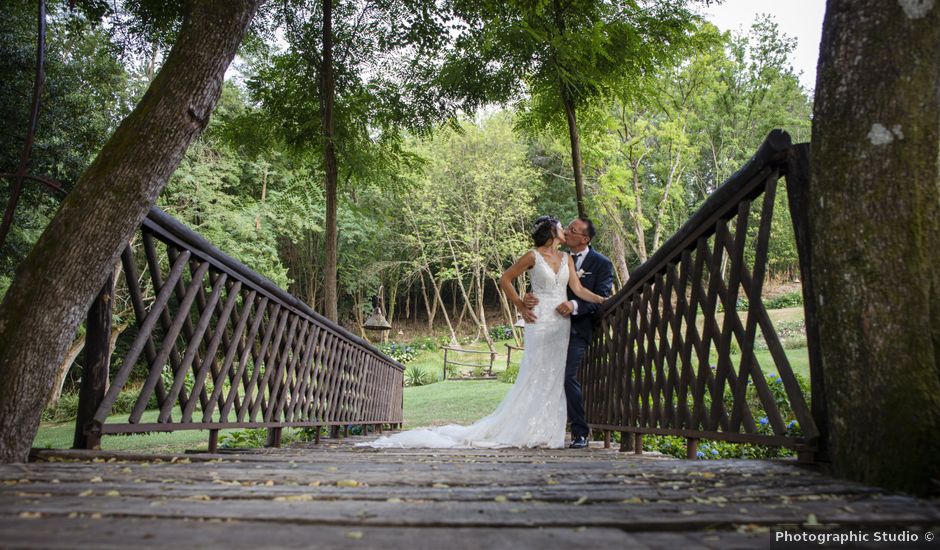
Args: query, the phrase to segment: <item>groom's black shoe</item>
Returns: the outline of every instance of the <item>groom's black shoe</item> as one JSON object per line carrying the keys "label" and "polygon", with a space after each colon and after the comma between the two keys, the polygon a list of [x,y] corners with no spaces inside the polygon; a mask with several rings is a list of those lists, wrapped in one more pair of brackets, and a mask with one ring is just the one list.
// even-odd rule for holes
{"label": "groom's black shoe", "polygon": [[588,447],[588,439],[584,436],[580,436],[574,438],[572,442],[569,446],[569,448],[576,449],[582,449]]}

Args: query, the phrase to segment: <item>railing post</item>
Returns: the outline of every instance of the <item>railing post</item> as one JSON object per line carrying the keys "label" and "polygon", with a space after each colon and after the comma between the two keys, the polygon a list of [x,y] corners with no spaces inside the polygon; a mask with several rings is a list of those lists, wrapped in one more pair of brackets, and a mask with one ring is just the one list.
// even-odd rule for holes
{"label": "railing post", "polygon": [[219,429],[214,429],[209,431],[208,451],[211,455],[217,453],[218,445],[218,441]]}
{"label": "railing post", "polygon": [[266,446],[272,448],[280,448],[281,444],[282,427],[272,427],[268,429],[267,436],[267,441]]}
{"label": "railing post", "polygon": [[448,349],[445,345],[444,350],[443,371],[443,373],[442,380],[446,380],[447,372],[448,350]]}
{"label": "railing post", "polygon": [[696,438],[687,438],[686,458],[690,460],[695,460],[697,457],[698,448],[698,444],[699,440]]}
{"label": "railing post", "polygon": [[628,452],[633,450],[634,443],[633,434],[629,432],[620,432],[620,447],[619,452]]}
{"label": "railing post", "polygon": [[100,449],[101,434],[97,432],[89,432],[93,418],[105,395],[109,375],[110,357],[110,342],[114,273],[112,272],[106,279],[100,291],[93,301],[89,310],[86,325],[85,364],[82,374],[73,446],[76,449]]}
{"label": "railing post", "polygon": [[634,444],[634,453],[637,455],[643,455],[643,434],[638,432],[634,434],[635,441]]}
{"label": "railing post", "polygon": [[800,267],[810,372],[811,398],[811,413],[820,435],[816,443],[815,462],[829,462],[828,451],[828,423],[825,382],[823,375],[818,322],[813,284],[811,276],[812,254],[809,213],[811,197],[810,146],[807,142],[791,147],[786,176],[789,206],[795,235]]}

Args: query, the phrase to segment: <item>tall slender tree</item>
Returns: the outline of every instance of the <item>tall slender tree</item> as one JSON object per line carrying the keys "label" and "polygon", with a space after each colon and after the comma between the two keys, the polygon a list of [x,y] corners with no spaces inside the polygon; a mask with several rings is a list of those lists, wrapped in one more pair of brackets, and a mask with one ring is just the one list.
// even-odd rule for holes
{"label": "tall slender tree", "polygon": [[940,134],[940,6],[933,1],[828,0],[817,77],[812,142],[811,222],[813,282],[818,313],[830,430],[830,456],[837,475],[921,494],[937,490],[940,477],[940,319],[940,184],[937,177]]}
{"label": "tall slender tree", "polygon": [[338,248],[341,241],[337,225],[337,209],[344,193],[367,180],[389,179],[386,172],[396,172],[405,161],[400,139],[405,131],[423,135],[435,124],[453,114],[452,103],[441,97],[430,84],[432,63],[427,60],[436,56],[447,35],[432,4],[418,0],[290,0],[275,7],[278,23],[283,30],[288,47],[257,64],[247,86],[273,122],[277,134],[299,154],[315,160],[319,170],[322,166],[326,205],[323,274],[323,309],[328,317],[338,317]]}
{"label": "tall slender tree", "polygon": [[323,160],[325,177],[326,213],[326,237],[324,279],[324,292],[325,316],[334,321],[338,321],[337,300],[337,249],[338,245],[337,226],[337,164],[334,137],[334,116],[335,88],[333,74],[333,57],[332,0],[322,0],[322,61],[320,73],[320,92],[321,114],[324,136]]}
{"label": "tall slender tree", "polygon": [[621,84],[653,70],[657,65],[679,53],[687,43],[694,16],[687,8],[688,0],[640,1],[578,0],[542,2],[519,0],[453,0],[454,14],[466,22],[453,53],[443,66],[441,76],[442,86],[450,96],[461,97],[470,112],[488,103],[527,99],[523,104],[529,116],[526,125],[538,127],[559,123],[562,114],[567,131],[579,214],[585,216],[584,189],[578,110]]}

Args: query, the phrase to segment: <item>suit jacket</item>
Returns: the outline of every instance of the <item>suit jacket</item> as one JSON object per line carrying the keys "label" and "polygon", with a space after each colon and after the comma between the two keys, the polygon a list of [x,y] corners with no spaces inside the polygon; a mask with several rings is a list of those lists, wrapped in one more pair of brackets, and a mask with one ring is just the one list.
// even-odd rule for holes
{"label": "suit jacket", "polygon": [[[583,261],[581,268],[584,274],[580,277],[581,285],[594,293],[603,296],[610,296],[613,282],[613,268],[612,263],[609,259],[592,248],[589,248],[589,252]],[[578,303],[577,315],[571,316],[571,332],[589,340],[593,337],[593,320],[601,305],[588,302],[576,297],[569,287],[567,291],[569,300],[574,300]]]}

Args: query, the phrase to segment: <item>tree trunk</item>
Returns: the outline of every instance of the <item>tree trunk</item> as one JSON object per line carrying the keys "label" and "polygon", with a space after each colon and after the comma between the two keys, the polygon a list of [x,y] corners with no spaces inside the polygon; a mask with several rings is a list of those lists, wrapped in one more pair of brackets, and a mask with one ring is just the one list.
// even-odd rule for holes
{"label": "tree trunk", "polygon": [[332,33],[332,0],[323,0],[323,54],[321,76],[321,98],[322,120],[325,140],[324,153],[326,211],[324,279],[324,315],[334,322],[338,322],[337,259],[338,238],[337,217],[337,165],[334,140],[334,119],[333,115],[334,99],[334,85],[332,55],[333,38]]}
{"label": "tree trunk", "polygon": [[625,285],[629,278],[629,270],[626,258],[626,248],[619,230],[615,227],[611,232],[612,238],[612,245],[614,260],[615,273],[618,279],[617,288],[618,289]]}
{"label": "tree trunk", "polygon": [[433,332],[434,321],[436,305],[436,301],[433,308],[427,291],[423,270],[419,270],[419,276],[421,284],[421,288],[428,317],[428,328],[429,332]]}
{"label": "tree trunk", "polygon": [[441,312],[445,319],[445,321],[451,334],[451,344],[455,346],[458,342],[455,329],[442,298],[442,289],[443,283],[436,281],[431,273],[430,268],[427,266],[428,273],[433,287],[436,300]]}
{"label": "tree trunk", "polygon": [[259,211],[256,217],[256,230],[260,231],[262,226],[261,221],[262,214],[266,200],[267,189],[268,166],[265,162],[264,167],[262,175],[262,185],[260,201]]}
{"label": "tree trunk", "polygon": [[568,126],[571,151],[573,173],[575,181],[576,194],[578,213],[579,217],[587,217],[584,201],[584,188],[579,133],[577,122],[575,101],[562,89],[562,96],[564,109]]}
{"label": "tree trunk", "polygon": [[19,269],[0,307],[0,462],[26,460],[44,404],[52,386],[55,367],[62,362],[78,326],[115,262],[182,158],[191,141],[203,130],[219,97],[225,73],[260,0],[190,2],[176,42],[156,78],[132,113],[124,120],[76,184]]}
{"label": "tree trunk", "polygon": [[636,236],[637,246],[637,251],[640,264],[645,263],[648,258],[645,231],[643,225],[643,217],[642,194],[639,181],[639,160],[632,164],[632,184],[634,192],[635,202],[635,211],[631,213],[631,219],[633,223]]}
{"label": "tree trunk", "polygon": [[819,324],[830,429],[830,454],[836,475],[886,487],[924,494],[940,477],[940,276],[940,191],[938,187],[938,147],[940,143],[940,8],[932,2],[885,2],[878,0],[831,0],[827,3],[816,88],[812,143],[811,210],[812,273]]}
{"label": "tree trunk", "polygon": [[45,404],[45,408],[55,407],[61,396],[66,377],[72,365],[84,348],[86,337],[83,335],[75,339],[69,347],[63,360],[57,368],[55,374],[52,390]]}
{"label": "tree trunk", "polygon": [[479,319],[478,323],[479,327],[482,332],[490,351],[495,351],[495,347],[491,336],[489,332],[489,328],[485,317],[484,298],[484,288],[485,282],[482,268],[477,268],[475,275],[478,313]]}

